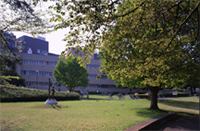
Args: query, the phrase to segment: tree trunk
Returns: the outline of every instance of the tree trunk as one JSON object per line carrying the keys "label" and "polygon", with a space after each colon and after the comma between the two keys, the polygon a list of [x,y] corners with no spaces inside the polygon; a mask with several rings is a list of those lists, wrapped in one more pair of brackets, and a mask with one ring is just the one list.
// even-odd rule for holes
{"label": "tree trunk", "polygon": [[191,89],[191,93],[192,97],[194,93],[193,91],[193,87],[191,86],[190,85]]}
{"label": "tree trunk", "polygon": [[132,88],[130,88],[130,94],[132,94]]}
{"label": "tree trunk", "polygon": [[151,103],[150,108],[152,110],[159,110],[157,103],[157,97],[159,89],[159,87],[152,87],[150,86],[148,87],[151,92],[151,97],[152,95],[151,99]]}
{"label": "tree trunk", "polygon": [[196,93],[196,87],[193,87],[193,91],[195,95]]}

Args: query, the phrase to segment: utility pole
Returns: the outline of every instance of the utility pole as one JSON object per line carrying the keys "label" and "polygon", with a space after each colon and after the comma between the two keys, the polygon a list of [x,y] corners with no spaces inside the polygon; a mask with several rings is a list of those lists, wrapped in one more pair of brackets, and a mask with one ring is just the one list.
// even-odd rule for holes
{"label": "utility pole", "polygon": [[38,87],[38,72],[39,72],[37,68],[36,70],[36,87]]}
{"label": "utility pole", "polygon": [[50,82],[51,84],[50,79],[49,77],[49,84],[48,95],[48,99],[50,99],[50,87],[51,86]]}

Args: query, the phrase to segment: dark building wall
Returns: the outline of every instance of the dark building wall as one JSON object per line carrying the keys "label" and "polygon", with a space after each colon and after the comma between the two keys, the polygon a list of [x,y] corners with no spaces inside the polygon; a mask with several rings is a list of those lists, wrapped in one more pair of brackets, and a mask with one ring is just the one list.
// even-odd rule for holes
{"label": "dark building wall", "polygon": [[17,39],[22,42],[23,46],[22,51],[23,53],[27,53],[27,52],[30,47],[32,51],[32,54],[37,54],[48,55],[48,42],[43,40],[37,39],[39,38],[34,38],[27,36],[23,36]]}

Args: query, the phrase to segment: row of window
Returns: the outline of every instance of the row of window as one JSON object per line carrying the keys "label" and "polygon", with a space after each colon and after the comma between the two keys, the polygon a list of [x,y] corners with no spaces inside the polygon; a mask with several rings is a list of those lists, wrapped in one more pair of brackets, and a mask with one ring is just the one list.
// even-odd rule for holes
{"label": "row of window", "polygon": [[[38,71],[34,70],[36,71],[32,71],[22,70],[21,73],[22,75],[26,75],[39,76],[53,76],[52,72]],[[97,75],[89,74],[88,78],[92,78],[96,79]],[[103,75],[99,78],[102,79],[107,79],[107,77]]]}
{"label": "row of window", "polygon": [[51,61],[45,61],[37,60],[33,60],[23,59],[22,62],[22,64],[26,64],[35,65],[43,65],[56,66],[57,62]]}
{"label": "row of window", "polygon": [[22,70],[21,73],[23,75],[27,75],[40,76],[53,76],[52,72],[38,71],[32,71]]}
{"label": "row of window", "polygon": [[[43,65],[56,66],[57,62],[52,61],[48,61],[34,60],[23,59],[22,62],[22,64],[38,65]],[[89,69],[99,69],[99,65],[86,65],[86,68]]]}
{"label": "row of window", "polygon": [[[26,81],[26,85],[29,87],[49,87],[49,83],[47,82],[36,82],[30,81]],[[59,87],[66,87],[64,85],[60,85],[56,83],[51,83],[54,85],[52,86]]]}
{"label": "row of window", "polygon": [[[23,59],[22,62],[22,64],[38,65],[43,65],[56,66],[57,62],[49,61],[34,60],[33,60]],[[86,65],[86,68],[89,69],[99,69],[99,65]]]}
{"label": "row of window", "polygon": [[[49,83],[47,82],[40,82],[26,81],[27,88],[28,87],[48,87],[49,85]],[[116,88],[116,86],[114,85],[102,85],[94,84],[90,84],[89,83],[88,88]],[[56,87],[66,87],[64,85],[60,85],[56,83],[53,83],[53,86]]]}

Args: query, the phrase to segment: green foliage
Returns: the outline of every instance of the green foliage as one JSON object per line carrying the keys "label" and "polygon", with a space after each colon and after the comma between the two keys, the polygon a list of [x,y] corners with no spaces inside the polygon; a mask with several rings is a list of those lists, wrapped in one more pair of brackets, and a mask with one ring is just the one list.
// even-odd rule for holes
{"label": "green foliage", "polygon": [[[45,16],[45,14],[48,11],[41,8],[41,3],[36,0],[33,1],[35,2],[31,2],[16,0],[3,0],[0,4],[0,13],[2,14],[0,17],[1,24],[0,27],[0,33],[2,33],[2,31],[6,31],[10,32],[15,31],[20,31],[28,33],[34,35],[39,34],[43,34],[50,31],[52,27],[52,25],[50,25],[48,17]],[[35,8],[36,6],[38,11],[35,10]],[[48,10],[49,15],[51,14],[50,10],[49,12]]]}
{"label": "green foliage", "polygon": [[86,68],[80,66],[79,62],[76,57],[70,56],[63,60],[59,60],[53,72],[53,74],[57,82],[59,83],[67,86],[67,89],[68,87],[70,91],[73,91],[75,87],[84,87],[88,86],[89,82],[88,76],[88,72]]}
{"label": "green foliage", "polygon": [[[46,90],[40,90],[25,88],[18,87],[14,87],[2,85],[0,85],[0,87],[1,97],[0,95],[1,102],[11,102],[28,101],[46,101],[48,97],[48,91]],[[78,100],[80,99],[79,94],[74,92],[70,93],[66,92],[59,92],[57,91],[54,96],[56,100]]]}
{"label": "green foliage", "polygon": [[[53,17],[52,20],[56,22],[60,21],[68,23],[64,25],[61,23],[56,26],[55,30],[68,27],[70,28],[69,36],[68,34],[65,39],[68,43],[67,46],[78,46],[77,50],[86,52],[85,58],[94,52],[94,49],[100,49],[100,54],[102,58],[102,62],[101,71],[106,73],[109,77],[118,82],[121,86],[132,88],[132,86],[139,85],[143,87],[146,85],[157,87],[162,85],[162,88],[166,88],[175,86],[179,86],[179,83],[189,80],[188,76],[185,72],[186,68],[191,67],[191,57],[196,59],[194,63],[199,64],[199,59],[198,54],[192,55],[191,50],[198,52],[198,48],[199,44],[198,39],[199,32],[198,23],[199,20],[198,9],[200,3],[197,1],[143,1],[121,0],[113,1],[90,0],[86,1],[62,1],[51,7],[59,14]],[[189,43],[192,45],[188,48],[182,49]],[[194,72],[199,69],[195,66]],[[62,55],[66,55],[64,51]]]}
{"label": "green foliage", "polygon": [[[194,82],[189,79],[195,78],[196,82],[198,78],[195,72],[199,72],[199,60],[198,47],[200,43],[199,40],[199,11],[200,1],[181,1],[177,0],[171,1],[144,1],[122,0],[118,0],[114,1],[110,0],[105,1],[99,0],[88,0],[86,1],[79,1],[59,2],[52,8],[59,14],[65,12],[64,16],[61,15],[53,17],[51,21],[63,21],[67,23],[67,25],[59,24],[55,30],[62,28],[69,27],[70,31],[64,40],[68,42],[67,46],[77,46],[79,50],[87,52],[86,53],[85,57],[87,57],[96,49],[100,49],[101,63],[101,71],[124,87],[132,88],[133,86],[137,86],[141,87],[148,86],[156,97],[159,88],[183,87],[182,85]],[[153,103],[157,104],[157,98],[151,97],[155,100]],[[69,14],[66,13],[66,8]],[[85,46],[82,45],[83,42]]]}
{"label": "green foliage", "polygon": [[3,73],[4,76],[14,76],[17,78],[11,78],[8,80],[7,81],[8,83],[13,85],[20,86],[24,86],[25,88],[26,84],[25,82],[26,82],[24,78],[20,77],[22,76],[20,75],[14,70],[10,70]]}
{"label": "green foliage", "polygon": [[[148,1],[141,7],[137,10],[132,13],[121,18],[121,17],[117,19],[117,24],[112,28],[110,30],[105,37],[100,53],[102,60],[102,71],[106,72],[113,80],[117,79],[123,86],[127,85],[131,80],[135,86],[137,82],[141,85],[147,85],[155,87],[162,86],[160,87],[164,88],[176,86],[180,86],[179,83],[184,83],[186,78],[184,76],[188,75],[184,70],[192,64],[198,64],[199,58],[196,58],[196,62],[190,62],[186,63],[186,61],[191,61],[192,56],[188,53],[192,50],[198,50],[198,41],[197,36],[194,32],[198,33],[198,30],[194,28],[197,27],[198,23],[195,18],[197,15],[197,11],[192,11],[198,3],[196,2],[191,2],[189,8],[193,8],[189,11],[185,8],[188,6],[188,2],[181,3],[177,8],[181,5],[178,15],[175,12],[178,10],[174,7],[175,9],[170,10],[169,17],[174,19],[177,22],[175,23],[171,21],[173,20],[164,18],[164,13],[162,17],[158,14],[162,14],[164,9],[167,9],[168,5],[173,5],[174,1],[161,2],[152,2]],[[118,11],[124,13],[128,8],[142,2],[125,1],[122,5],[118,7]],[[182,23],[185,21],[185,17],[178,16],[180,12],[191,18],[185,23]],[[193,69],[190,68],[190,74],[192,69],[194,71],[198,70],[198,66],[192,66]],[[187,48],[183,49],[184,46],[188,45],[189,42],[193,48]],[[185,29],[180,27],[185,26],[190,31],[186,33]],[[190,21],[193,25],[189,26]],[[160,5],[160,8],[157,8],[157,5]],[[195,73],[190,75],[195,76]],[[194,39],[188,39],[188,37],[192,38]]]}

